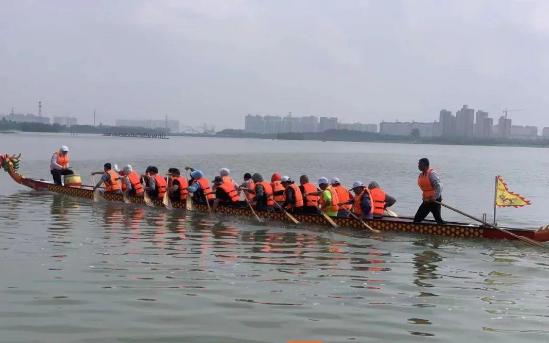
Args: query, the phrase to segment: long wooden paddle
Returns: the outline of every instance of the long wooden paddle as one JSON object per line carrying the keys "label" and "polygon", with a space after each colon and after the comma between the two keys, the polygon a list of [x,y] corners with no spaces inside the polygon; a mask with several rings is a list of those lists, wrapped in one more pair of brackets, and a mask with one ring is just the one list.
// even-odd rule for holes
{"label": "long wooden paddle", "polygon": [[361,225],[362,225],[366,228],[372,232],[377,233],[381,233],[381,231],[373,228],[355,214],[353,212],[349,211],[350,216],[361,223]]}
{"label": "long wooden paddle", "polygon": [[502,232],[510,236],[520,240],[524,242],[534,246],[546,248],[543,244],[526,237],[520,236],[511,232],[496,226],[477,218],[462,211],[453,207],[438,201],[435,201],[435,203],[439,204],[453,211],[483,224],[486,226],[493,228]]}
{"label": "long wooden paddle", "polygon": [[[329,216],[324,212],[322,211],[320,211],[320,213],[330,225],[334,228],[339,228],[339,225]],[[321,193],[324,191],[318,188],[317,187],[317,191]],[[320,196],[322,196],[321,194]],[[306,197],[306,194],[305,195]]]}
{"label": "long wooden paddle", "polygon": [[285,209],[277,202],[275,200],[275,204],[290,220],[291,221],[295,224],[300,224],[300,222],[291,214]]}
{"label": "long wooden paddle", "polygon": [[246,197],[246,202],[253,215],[254,215],[256,219],[259,223],[263,223],[264,222],[257,214],[253,208],[249,200]]}
{"label": "long wooden paddle", "polygon": [[[167,209],[172,210],[173,208],[170,197],[169,196],[169,192],[170,190],[168,186],[164,194],[162,202],[166,208]],[[168,181],[166,177],[166,181],[168,184]]]}
{"label": "long wooden paddle", "polygon": [[129,204],[131,203],[131,201],[128,195],[128,193],[129,192],[125,191],[121,194],[123,194],[123,199],[124,203]]}
{"label": "long wooden paddle", "polygon": [[[147,206],[154,207],[154,204],[149,195],[147,192],[146,188],[144,191],[143,199],[144,197],[144,202]],[[146,184],[144,178],[142,178],[142,181],[144,185]]]}

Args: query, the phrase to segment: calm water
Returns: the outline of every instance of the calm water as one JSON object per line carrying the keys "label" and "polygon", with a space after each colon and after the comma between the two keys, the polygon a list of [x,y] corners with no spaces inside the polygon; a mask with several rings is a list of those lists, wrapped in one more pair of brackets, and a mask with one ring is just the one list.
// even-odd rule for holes
{"label": "calm water", "polygon": [[[252,220],[194,215],[130,205],[98,203],[28,190],[14,184],[4,172],[0,176],[0,342],[152,342],[284,342],[295,339],[341,342],[399,341],[540,342],[549,340],[549,254],[517,243],[448,239],[390,233],[372,237],[363,232],[255,224]],[[85,136],[13,134],[0,136],[0,152],[23,152],[22,172],[29,176],[49,178],[48,159],[61,143],[71,147],[74,168],[85,176],[108,161],[121,165],[130,162],[140,170],[152,163],[163,169],[188,165],[201,168],[211,175],[221,167],[230,167],[236,175],[255,170],[269,175],[274,170],[296,177],[305,172],[312,176],[339,176],[345,183],[376,180],[398,200],[396,212],[412,215],[418,204],[416,159],[429,156],[443,179],[445,200],[476,215],[491,211],[494,175],[503,174],[513,190],[527,196],[534,204],[528,208],[500,210],[499,219],[503,224],[535,227],[549,223],[545,210],[548,206],[549,150],[537,149],[350,143],[293,142],[257,140],[178,138],[162,141]],[[445,212],[445,218],[463,219]]]}

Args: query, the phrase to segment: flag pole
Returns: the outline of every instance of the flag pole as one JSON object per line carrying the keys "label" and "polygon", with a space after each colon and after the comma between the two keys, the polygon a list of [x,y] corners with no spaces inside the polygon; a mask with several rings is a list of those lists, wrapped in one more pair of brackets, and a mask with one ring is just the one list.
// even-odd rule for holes
{"label": "flag pole", "polygon": [[496,176],[495,179],[494,199],[493,219],[494,226],[495,225],[497,225],[496,219],[497,201],[498,180],[498,176]]}

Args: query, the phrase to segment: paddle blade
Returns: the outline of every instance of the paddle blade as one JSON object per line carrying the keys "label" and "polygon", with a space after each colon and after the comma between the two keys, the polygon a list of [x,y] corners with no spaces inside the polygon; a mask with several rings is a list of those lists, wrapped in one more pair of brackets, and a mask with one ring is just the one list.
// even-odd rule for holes
{"label": "paddle blade", "polygon": [[101,194],[99,189],[95,189],[93,193],[93,198],[94,202],[99,202],[102,198]]}
{"label": "paddle blade", "polygon": [[123,199],[124,203],[129,204],[131,203],[131,201],[127,193],[125,192],[123,192]]}
{"label": "paddle blade", "polygon": [[323,212],[321,212],[323,217],[324,217],[327,222],[334,228],[338,228],[339,226],[332,218],[325,213]]}
{"label": "paddle blade", "polygon": [[154,207],[154,204],[149,195],[145,190],[144,195],[144,201],[147,206]]}
{"label": "paddle blade", "polygon": [[188,211],[192,211],[193,209],[192,203],[192,199],[191,199],[190,195],[187,195],[186,202],[186,210]]}
{"label": "paddle blade", "polygon": [[162,201],[164,205],[167,209],[173,209],[173,207],[171,203],[171,200],[168,194],[168,192],[166,192],[163,197],[163,201]]}
{"label": "paddle blade", "polygon": [[395,212],[389,209],[385,209],[385,214],[392,217],[398,217],[398,214]]}

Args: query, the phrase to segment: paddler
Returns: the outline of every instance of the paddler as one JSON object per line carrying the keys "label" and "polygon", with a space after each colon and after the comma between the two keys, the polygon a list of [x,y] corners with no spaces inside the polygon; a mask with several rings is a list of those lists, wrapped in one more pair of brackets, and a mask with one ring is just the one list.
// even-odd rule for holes
{"label": "paddler", "polygon": [[255,185],[252,179],[252,175],[248,172],[243,175],[243,182],[240,186],[238,191],[244,191],[243,192],[245,197],[248,201],[253,201],[254,195],[254,194],[249,192],[245,192],[244,189],[248,189],[252,190],[255,189]]}
{"label": "paddler", "polygon": [[303,196],[300,189],[289,176],[283,176],[281,179],[281,183],[285,189],[285,200],[282,206],[284,208],[289,212],[295,214],[301,214],[303,211],[303,204],[304,206]]}
{"label": "paddler", "polygon": [[224,180],[222,176],[215,176],[213,184],[213,190],[215,193],[215,197],[213,205],[214,210],[220,205],[233,207],[239,205],[239,196],[237,192],[232,183],[228,182],[228,180]]}
{"label": "paddler", "polygon": [[182,176],[178,168],[168,168],[168,175],[169,176],[168,183],[168,188],[170,199],[173,201],[186,201],[188,194],[188,182],[186,178]]}
{"label": "paddler", "polygon": [[69,149],[66,145],[62,145],[58,151],[54,152],[51,158],[50,165],[50,171],[52,175],[55,185],[63,185],[61,175],[71,175],[75,173],[70,169],[69,170],[70,164]]}
{"label": "paddler", "polygon": [[416,223],[423,221],[430,212],[433,216],[438,224],[445,224],[441,216],[441,205],[434,201],[442,201],[441,193],[442,191],[442,184],[436,172],[430,168],[430,161],[426,158],[421,158],[418,163],[418,168],[420,172],[418,179],[418,185],[422,192],[422,203],[418,209],[414,219]]}
{"label": "paddler", "polygon": [[309,179],[307,175],[300,175],[300,185],[299,187],[304,199],[303,214],[319,214],[319,208],[318,210],[319,201],[319,197],[317,194],[317,188],[314,184],[309,182]]}
{"label": "paddler", "polygon": [[205,205],[207,200],[209,203],[213,203],[213,199],[215,199],[215,195],[211,188],[210,181],[206,178],[201,170],[193,170],[190,175],[192,180],[189,180],[189,186],[188,190],[192,195],[193,202],[197,204]]}
{"label": "paddler", "polygon": [[338,177],[331,178],[331,184],[332,188],[336,191],[338,198],[339,204],[338,217],[349,217],[352,206],[351,204],[352,196],[347,188],[342,185]]}
{"label": "paddler", "polygon": [[[339,201],[337,193],[333,187],[329,183],[328,179],[325,177],[321,177],[318,181],[318,186],[321,190],[314,192],[315,195],[320,196],[319,202],[320,204],[320,210],[326,214],[331,217],[337,217],[339,209]],[[309,192],[305,196],[311,195]]]}
{"label": "paddler", "polygon": [[122,179],[121,188],[123,192],[130,196],[143,196],[144,192],[143,186],[141,183],[141,179],[138,173],[133,170],[132,166],[128,164],[123,168],[123,172],[121,173]]}
{"label": "paddler", "polygon": [[353,201],[352,212],[360,218],[369,219],[373,219],[373,209],[371,203],[371,196],[369,191],[361,181],[355,181],[352,186],[352,190],[355,195]]}
{"label": "paddler", "polygon": [[384,213],[386,209],[392,206],[396,203],[396,199],[393,197],[385,193],[385,192],[379,185],[376,181],[372,181],[368,186],[368,190],[370,191],[371,199],[373,207],[373,214],[374,218],[378,218],[383,217]]}
{"label": "paddler", "polygon": [[264,211],[271,211],[274,205],[273,194],[272,188],[270,183],[263,180],[262,174],[257,173],[252,174],[252,180],[254,183],[254,189],[242,188],[245,192],[253,194],[253,202],[257,210]]}
{"label": "paddler", "polygon": [[272,174],[271,179],[271,185],[273,192],[273,200],[278,203],[280,204],[284,203],[285,199],[285,189],[281,182],[282,177],[280,173],[276,172]]}
{"label": "paddler", "polygon": [[167,190],[167,182],[165,178],[158,173],[158,168],[155,166],[149,166],[146,170],[146,175],[148,182],[148,186],[145,190],[152,199],[156,198],[157,199],[163,199],[164,195]]}
{"label": "paddler", "polygon": [[122,193],[121,186],[120,176],[116,171],[112,169],[111,163],[104,163],[104,172],[94,172],[90,175],[95,175],[102,174],[102,176],[95,186],[93,188],[93,192],[102,185],[100,184],[104,184],[104,193]]}

